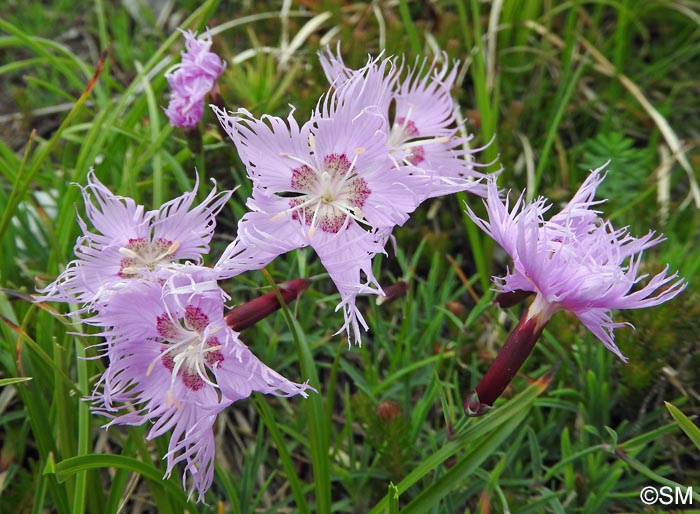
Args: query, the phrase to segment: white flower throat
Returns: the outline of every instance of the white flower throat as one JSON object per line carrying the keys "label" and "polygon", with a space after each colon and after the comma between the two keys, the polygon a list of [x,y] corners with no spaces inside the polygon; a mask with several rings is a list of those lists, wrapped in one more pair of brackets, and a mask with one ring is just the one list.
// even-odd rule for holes
{"label": "white flower throat", "polygon": [[168,313],[158,316],[156,322],[156,329],[163,345],[160,354],[149,367],[148,373],[150,373],[158,360],[171,372],[171,385],[178,377],[188,389],[196,391],[202,388],[206,384],[216,387],[209,375],[208,368],[216,368],[225,360],[221,350],[222,346],[214,331],[209,326],[209,318],[199,307],[188,305],[185,309],[183,319],[184,323],[174,321]]}
{"label": "white flower throat", "polygon": [[403,160],[408,164],[412,165],[416,165],[425,160],[425,150],[423,146],[423,141],[411,141],[419,137],[419,132],[414,122],[407,118],[401,117],[396,119],[390,130],[388,145],[404,152]]}
{"label": "white flower throat", "polygon": [[123,247],[119,248],[119,252],[123,257],[120,263],[120,267],[118,275],[123,278],[133,278],[145,273],[147,274],[162,266],[166,266],[172,262],[174,253],[178,250],[180,243],[177,241],[173,242],[162,238],[156,238],[150,241],[146,238],[135,238],[129,240],[127,244]]}
{"label": "white flower throat", "polygon": [[364,222],[361,209],[371,193],[366,180],[356,173],[355,165],[358,155],[365,151],[358,147],[351,162],[345,154],[330,154],[325,156],[321,165],[317,168],[292,156],[288,156],[300,161],[303,165],[292,170],[290,185],[290,191],[299,195],[289,200],[289,208],[275,217],[291,212],[292,219],[309,226],[309,238],[313,236],[318,229],[330,233],[336,233],[346,226],[349,219]]}
{"label": "white flower throat", "polygon": [[443,136],[433,137],[428,137],[420,132],[414,121],[410,120],[414,106],[411,106],[405,116],[396,118],[393,123],[390,131],[387,145],[395,149],[394,152],[402,154],[401,158],[406,165],[411,165],[416,166],[426,160],[426,145],[433,144],[444,144],[448,142],[449,138]]}

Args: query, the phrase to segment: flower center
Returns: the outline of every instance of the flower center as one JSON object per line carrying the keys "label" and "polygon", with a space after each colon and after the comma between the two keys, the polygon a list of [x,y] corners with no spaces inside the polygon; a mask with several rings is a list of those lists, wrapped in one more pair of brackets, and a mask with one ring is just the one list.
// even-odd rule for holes
{"label": "flower center", "polygon": [[313,236],[317,229],[330,233],[338,233],[349,218],[360,222],[364,221],[361,209],[371,193],[366,181],[355,173],[354,165],[358,154],[362,153],[363,149],[357,149],[352,163],[345,154],[330,154],[325,157],[318,170],[305,163],[292,171],[291,190],[299,195],[289,201],[290,210],[293,219],[310,226],[309,237]]}
{"label": "flower center", "polygon": [[390,132],[388,145],[401,150],[404,154],[403,159],[407,164],[416,165],[425,160],[425,150],[422,144],[424,141],[411,141],[419,138],[419,132],[414,122],[406,117],[400,117],[395,120]]}
{"label": "flower center", "polygon": [[187,305],[183,319],[174,321],[167,312],[157,317],[156,328],[164,346],[160,354],[149,368],[149,374],[158,359],[171,373],[171,385],[178,377],[189,390],[196,391],[202,388],[206,384],[217,387],[210,377],[208,369],[217,368],[224,359],[220,350],[222,346],[215,334],[216,330],[207,330],[209,323],[209,317],[198,307]]}
{"label": "flower center", "polygon": [[133,278],[153,271],[157,268],[170,264],[173,260],[172,257],[181,244],[177,241],[173,242],[162,238],[157,238],[151,241],[145,238],[135,238],[129,240],[127,244],[119,249],[119,252],[123,257],[121,261],[118,276],[124,278]]}

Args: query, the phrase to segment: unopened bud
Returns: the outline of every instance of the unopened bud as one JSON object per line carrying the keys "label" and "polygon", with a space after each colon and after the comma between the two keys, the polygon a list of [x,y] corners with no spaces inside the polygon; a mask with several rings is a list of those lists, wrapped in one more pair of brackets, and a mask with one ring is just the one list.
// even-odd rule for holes
{"label": "unopened bud", "polygon": [[461,316],[465,314],[467,310],[464,304],[460,302],[456,301],[449,301],[446,305],[447,310],[456,316]]}
{"label": "unopened bud", "polygon": [[519,290],[514,291],[502,293],[497,294],[493,301],[493,303],[504,309],[509,308],[516,305],[521,303],[530,296],[535,293],[529,291]]}
{"label": "unopened bud", "polygon": [[376,300],[376,304],[379,305],[387,304],[397,299],[406,295],[408,291],[408,283],[404,281],[398,281],[393,284],[387,287],[383,288],[385,295],[383,296],[378,296]]}
{"label": "unopened bud", "polygon": [[386,422],[391,421],[395,419],[401,414],[401,410],[397,403],[390,400],[387,400],[380,403],[379,404],[376,409],[376,412],[379,417]]}

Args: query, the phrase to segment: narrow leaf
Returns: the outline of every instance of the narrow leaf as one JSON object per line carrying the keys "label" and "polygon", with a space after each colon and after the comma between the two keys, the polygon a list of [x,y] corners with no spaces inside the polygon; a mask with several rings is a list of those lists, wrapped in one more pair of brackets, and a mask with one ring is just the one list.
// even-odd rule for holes
{"label": "narrow leaf", "polygon": [[700,449],[700,428],[694,424],[692,420],[690,419],[676,407],[668,402],[664,402],[671,415],[676,421],[681,428],[696,446]]}
{"label": "narrow leaf", "polygon": [[15,378],[10,378],[0,379],[0,387],[13,384],[27,381],[32,380],[33,377],[13,377]]}

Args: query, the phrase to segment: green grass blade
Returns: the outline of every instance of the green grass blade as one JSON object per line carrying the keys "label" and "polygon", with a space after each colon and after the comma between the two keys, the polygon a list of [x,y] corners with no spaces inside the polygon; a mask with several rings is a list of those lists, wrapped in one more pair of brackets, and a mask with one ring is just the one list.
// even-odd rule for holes
{"label": "green grass blade", "polygon": [[[89,453],[91,438],[91,429],[89,407],[87,401],[78,401],[78,445],[77,452],[78,456],[84,456]],[[78,376],[78,386],[81,392],[81,397],[86,397],[89,389],[88,380],[88,374],[85,348],[82,343],[81,338],[75,336],[75,353]],[[81,471],[76,474],[76,481],[73,502],[73,514],[83,514],[85,511],[87,487],[87,471]]]}
{"label": "green grass blade", "polygon": [[[65,372],[65,371],[56,366],[55,362],[37,342],[32,338],[27,333],[23,328],[15,324],[0,314],[0,320],[9,325],[18,336],[17,346],[20,350],[23,343],[32,351],[32,355],[36,356],[48,367],[54,371],[57,377],[61,379],[62,383],[69,389],[76,393],[80,394],[79,389]],[[29,317],[31,309],[26,316]]]}
{"label": "green grass blade", "polygon": [[151,482],[155,487],[163,489],[170,497],[185,505],[189,512],[196,512],[193,506],[188,503],[186,493],[171,480],[164,480],[160,471],[134,458],[121,455],[101,454],[91,454],[82,456],[71,457],[60,462],[55,465],[55,473],[58,481],[62,482],[79,472],[91,469],[96,469],[112,467],[136,472]]}
{"label": "green grass blade", "polygon": [[[475,471],[480,464],[495,452],[500,445],[505,441],[527,416],[527,410],[518,410],[518,414],[510,418],[506,423],[502,424],[493,431],[484,436],[477,439],[479,443],[473,443],[465,455],[461,456],[457,464],[432,484],[421,492],[417,497],[402,510],[402,514],[418,514],[427,512],[440,503],[443,498],[455,489],[458,484],[463,484],[468,476]],[[507,405],[500,408],[507,408]]]}
{"label": "green grass blade", "polygon": [[574,63],[578,50],[578,46],[575,34],[577,17],[575,9],[571,9],[567,17],[565,32],[566,36],[566,45],[563,51],[562,76],[557,92],[552,103],[553,109],[548,125],[548,129],[542,149],[539,153],[539,158],[535,172],[535,186],[533,190],[527,192],[530,199],[538,192],[544,171],[549,161],[549,156],[556,137],[558,133],[563,116],[574,92],[583,71],[586,67],[586,60],[582,59],[575,69]]}
{"label": "green grass blade", "polygon": [[270,408],[261,396],[255,395],[252,399],[257,411],[275,443],[280,459],[285,470],[291,491],[297,505],[298,512],[301,514],[310,514],[310,509],[305,499],[301,483],[298,478],[293,460],[272,413]]}
{"label": "green grass blade", "polygon": [[403,25],[410,42],[412,51],[418,56],[421,52],[421,46],[418,34],[414,23],[413,22],[408,5],[407,0],[399,0],[399,10]]}
{"label": "green grass blade", "polygon": [[319,514],[328,514],[332,512],[330,477],[330,429],[326,415],[325,407],[315,362],[307,341],[296,319],[293,318],[290,311],[285,303],[273,278],[267,271],[263,269],[263,274],[268,282],[277,293],[278,300],[282,306],[282,311],[295,343],[303,375],[318,392],[318,394],[312,393],[303,403],[309,425],[309,441],[314,477],[314,483],[316,498],[316,509]]}
{"label": "green grass blade", "polygon": [[399,514],[399,494],[398,489],[395,484],[391,483],[389,485],[389,490],[388,494],[389,498],[389,514]]}
{"label": "green grass blade", "polygon": [[664,402],[668,410],[680,427],[690,439],[696,447],[700,450],[700,428],[694,424],[692,420],[689,418],[675,406],[668,402]]}
{"label": "green grass blade", "polygon": [[[460,462],[457,466],[458,470],[451,474],[454,468],[447,473],[452,477],[468,475],[517,427],[530,409],[535,400],[546,388],[552,377],[548,375],[534,383],[521,393],[482,418],[470,421],[468,425],[440,449],[425,459],[400,482],[396,486],[400,495],[408,489],[429,474],[444,461],[469,447],[469,453],[463,457],[464,463]],[[439,480],[416,498],[413,512],[421,512],[430,504],[429,499],[437,500],[449,492],[449,482]],[[388,494],[369,513],[378,514],[386,512],[390,501]],[[458,482],[452,482],[452,487]]]}
{"label": "green grass blade", "polygon": [[42,474],[40,474],[37,479],[39,483],[35,491],[33,501],[31,514],[42,514],[45,512],[44,508],[48,482],[48,477]]}
{"label": "green grass blade", "polygon": [[32,380],[33,377],[13,377],[15,378],[10,378],[0,379],[0,387],[27,381]]}
{"label": "green grass blade", "polygon": [[32,163],[26,172],[22,169],[18,172],[15,183],[0,221],[0,238],[1,240],[10,223],[10,221],[15,212],[17,207],[29,188],[32,181],[41,168],[42,165],[51,151],[62,137],[63,133],[75,117],[82,109],[89,96],[95,81],[100,73],[98,69],[93,77],[93,81],[88,85],[76,102],[71,110],[46,144],[41,146],[34,157]]}
{"label": "green grass blade", "polygon": [[125,494],[125,488],[131,471],[125,468],[118,468],[111,478],[109,486],[109,493],[105,503],[104,512],[107,514],[117,514],[121,503]]}
{"label": "green grass blade", "polygon": [[[633,457],[618,449],[613,453],[619,458],[626,463],[633,469],[642,475],[655,482],[668,487],[686,489],[683,485],[678,483],[663,476],[651,469],[646,465]],[[695,501],[700,502],[700,494],[693,492],[692,495]]]}
{"label": "green grass blade", "polygon": [[[137,62],[136,69],[143,77],[142,83],[148,105],[149,122],[151,138],[151,142],[157,140],[160,132],[160,110],[151,84],[143,73],[143,67]],[[164,180],[162,160],[160,152],[156,152],[153,156],[152,160],[153,170],[153,208],[157,208],[161,206],[164,200]]]}

